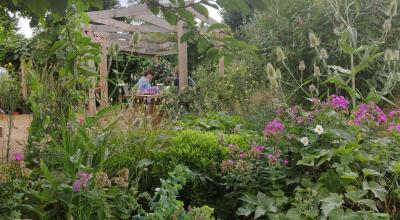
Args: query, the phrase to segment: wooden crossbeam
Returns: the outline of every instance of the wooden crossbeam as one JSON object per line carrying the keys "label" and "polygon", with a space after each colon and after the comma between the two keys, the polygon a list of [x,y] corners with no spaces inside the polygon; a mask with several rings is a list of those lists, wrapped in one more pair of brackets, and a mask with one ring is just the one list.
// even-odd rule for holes
{"label": "wooden crossbeam", "polygon": [[[145,33],[164,32],[172,32],[168,30],[168,29],[153,25],[136,25],[130,24],[120,21],[113,19],[94,19],[93,21],[97,23],[100,23],[108,26],[117,28],[125,31],[134,32],[136,31]],[[109,30],[115,32],[117,31]]]}
{"label": "wooden crossbeam", "polygon": [[127,48],[123,48],[122,51],[135,53],[136,54],[144,55],[159,56],[165,56],[178,54],[176,50],[170,50],[158,51],[154,51],[143,49],[137,49]]}
{"label": "wooden crossbeam", "polygon": [[94,32],[126,32],[126,30],[111,26],[107,25],[99,25],[89,24],[84,27],[85,30],[90,30]]}
{"label": "wooden crossbeam", "polygon": [[[159,43],[154,43],[143,41],[141,41],[137,48],[138,49],[143,49],[155,51],[164,50],[173,50],[175,46],[176,48],[176,43],[174,42],[169,42]],[[117,43],[121,45],[119,46],[126,47],[130,47],[130,43],[129,40],[123,39],[119,39],[111,38],[110,36],[109,43],[109,44],[113,43]]]}
{"label": "wooden crossbeam", "polygon": [[139,19],[152,24],[166,29],[172,32],[176,32],[176,28],[172,26],[167,22],[161,18],[158,17],[154,15],[136,15],[138,16],[134,16]]}

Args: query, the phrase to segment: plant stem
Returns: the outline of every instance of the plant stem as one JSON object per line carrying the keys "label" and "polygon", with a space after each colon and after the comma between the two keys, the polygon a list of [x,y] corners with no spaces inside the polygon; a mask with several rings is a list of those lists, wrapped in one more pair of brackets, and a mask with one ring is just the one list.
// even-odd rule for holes
{"label": "plant stem", "polygon": [[[353,73],[351,77],[352,83],[352,88],[355,93],[356,90],[356,85],[355,76]],[[352,102],[353,108],[354,110],[356,106],[356,98],[353,94],[352,98]],[[351,58],[351,69],[355,68],[354,67],[354,56],[352,53]]]}

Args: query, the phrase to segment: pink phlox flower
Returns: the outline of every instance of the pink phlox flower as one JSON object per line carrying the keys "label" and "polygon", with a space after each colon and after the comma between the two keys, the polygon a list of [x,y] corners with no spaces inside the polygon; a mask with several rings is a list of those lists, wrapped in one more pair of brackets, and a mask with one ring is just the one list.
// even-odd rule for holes
{"label": "pink phlox flower", "polygon": [[266,125],[264,129],[264,134],[267,135],[275,135],[279,132],[285,131],[284,130],[284,125],[278,120],[273,120]]}
{"label": "pink phlox flower", "polygon": [[85,172],[79,171],[76,175],[77,179],[75,180],[73,184],[73,188],[74,192],[79,192],[83,186],[84,189],[85,188],[88,186],[88,183],[91,177],[91,174]]}
{"label": "pink phlox flower", "polygon": [[239,158],[242,159],[246,157],[246,153],[244,152],[240,152],[239,154]]}
{"label": "pink phlox flower", "polygon": [[282,164],[285,166],[287,166],[289,162],[286,158],[285,160],[282,160]]}
{"label": "pink phlox flower", "polygon": [[332,107],[333,108],[337,109],[341,109],[345,110],[348,109],[349,102],[346,98],[342,96],[338,96],[334,94],[333,94],[329,97],[328,101],[328,105]]}
{"label": "pink phlox flower", "polygon": [[354,117],[355,115],[354,123],[358,125],[359,125],[364,121],[372,120],[378,122],[378,124],[382,124],[387,122],[387,118],[385,114],[382,109],[378,106],[374,104],[371,105],[373,106],[370,106],[366,104],[362,104],[358,107],[360,108],[355,112]]}
{"label": "pink phlox flower", "polygon": [[400,109],[395,109],[397,110],[394,110],[388,113],[388,117],[392,118],[395,117],[399,117],[400,115]]}
{"label": "pink phlox flower", "polygon": [[400,124],[392,124],[388,127],[388,131],[392,132],[393,131],[395,130],[396,132],[400,133]]}

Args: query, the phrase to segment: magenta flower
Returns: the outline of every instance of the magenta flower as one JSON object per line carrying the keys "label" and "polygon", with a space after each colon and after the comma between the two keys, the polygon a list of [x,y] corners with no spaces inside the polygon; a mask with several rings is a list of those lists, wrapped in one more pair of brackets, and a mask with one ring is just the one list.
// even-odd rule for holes
{"label": "magenta flower", "polygon": [[239,154],[239,158],[242,159],[246,157],[246,156],[245,152],[240,152]]}
{"label": "magenta flower", "polygon": [[270,153],[267,157],[269,158],[267,159],[270,159],[274,156],[271,154]]}
{"label": "magenta flower", "polygon": [[285,160],[282,160],[282,164],[285,166],[287,166],[289,162],[286,158]]}
{"label": "magenta flower", "polygon": [[395,130],[396,131],[399,133],[400,133],[400,124],[395,124],[397,125],[393,124],[388,127],[388,131],[392,132],[393,131]]}
{"label": "magenta flower", "polygon": [[395,109],[397,110],[394,110],[388,113],[388,116],[391,118],[396,117],[394,116],[399,117],[400,115],[400,109]]}
{"label": "magenta flower", "polygon": [[74,182],[72,187],[73,187],[74,192],[79,192],[83,186],[84,189],[85,188],[88,186],[89,178],[90,180],[91,176],[89,173],[84,173],[86,172],[79,171],[76,176],[77,176],[77,178]]}
{"label": "magenta flower", "polygon": [[376,121],[378,124],[382,124],[387,122],[387,118],[385,114],[381,108],[375,104],[373,103],[372,103],[368,105],[366,104],[362,104],[360,105],[358,110],[354,113],[355,118],[354,121],[355,124],[360,125],[362,122],[372,120],[372,121]]}
{"label": "magenta flower", "polygon": [[14,156],[14,160],[17,161],[22,161],[23,159],[23,157],[21,153],[15,153]]}
{"label": "magenta flower", "polygon": [[263,152],[265,149],[265,147],[263,146],[257,146],[256,145],[255,150],[259,152]]}
{"label": "magenta flower", "polygon": [[273,120],[266,125],[264,129],[264,133],[266,136],[271,135],[275,135],[280,132],[284,131],[285,128],[283,124],[278,120]]}
{"label": "magenta flower", "polygon": [[349,102],[346,98],[342,96],[338,96],[334,94],[332,94],[328,100],[328,104],[332,107],[336,109],[341,109],[345,110],[348,109]]}

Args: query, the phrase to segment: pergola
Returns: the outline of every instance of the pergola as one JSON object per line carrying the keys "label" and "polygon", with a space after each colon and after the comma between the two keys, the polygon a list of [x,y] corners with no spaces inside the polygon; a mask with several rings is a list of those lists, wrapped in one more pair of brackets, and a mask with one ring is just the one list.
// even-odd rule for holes
{"label": "pergola", "polygon": [[[155,15],[148,9],[147,5],[136,5],[138,6],[89,12],[88,13],[91,22],[83,28],[86,33],[94,39],[96,37],[101,37],[100,43],[102,47],[101,51],[100,74],[100,86],[101,106],[108,105],[108,86],[107,79],[108,75],[107,68],[107,58],[108,46],[113,43],[119,43],[123,51],[146,55],[161,56],[178,54],[179,82],[179,89],[185,88],[188,84],[187,46],[187,42],[181,42],[181,38],[185,32],[185,23],[181,19],[177,22],[176,26],[172,26],[159,15]],[[133,47],[131,40],[134,32],[147,33],[172,33],[176,34],[176,42],[153,43],[145,40],[140,41],[140,44]],[[205,17],[189,6],[187,10],[191,12],[197,19],[209,25],[217,23],[214,19]],[[95,92],[93,88],[89,95],[89,112],[96,112],[95,97]],[[141,22],[129,23],[117,19],[129,17]],[[167,3],[163,5],[169,6]],[[198,31],[205,31],[203,29]]]}

